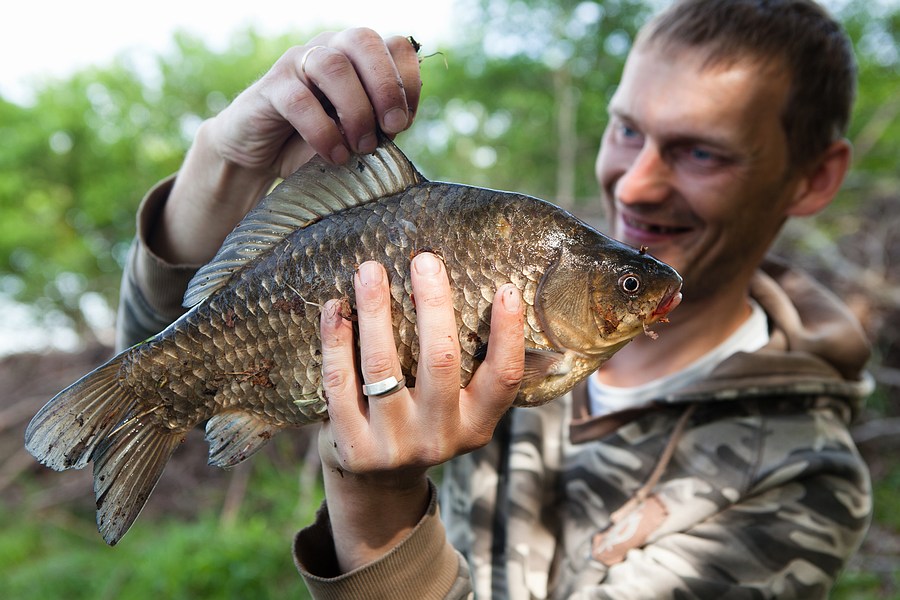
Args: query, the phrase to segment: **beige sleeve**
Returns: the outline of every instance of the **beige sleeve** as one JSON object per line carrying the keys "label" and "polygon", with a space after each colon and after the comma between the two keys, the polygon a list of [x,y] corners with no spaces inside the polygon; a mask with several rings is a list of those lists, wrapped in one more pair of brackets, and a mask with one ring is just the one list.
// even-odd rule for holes
{"label": "beige sleeve", "polygon": [[327,503],[323,503],[313,524],[299,532],[295,538],[293,552],[296,565],[314,598],[321,599],[369,598],[452,599],[471,597],[471,588],[467,564],[448,542],[439,514],[435,487],[431,483],[431,500],[427,512],[409,535],[382,558],[349,573],[339,573],[329,521]]}
{"label": "beige sleeve", "polygon": [[121,283],[117,322],[116,348],[122,350],[159,332],[183,313],[182,298],[190,280],[201,265],[171,265],[152,253],[147,242],[167,200],[175,179],[174,175],[155,185],[143,199],[137,213],[137,234],[129,251]]}

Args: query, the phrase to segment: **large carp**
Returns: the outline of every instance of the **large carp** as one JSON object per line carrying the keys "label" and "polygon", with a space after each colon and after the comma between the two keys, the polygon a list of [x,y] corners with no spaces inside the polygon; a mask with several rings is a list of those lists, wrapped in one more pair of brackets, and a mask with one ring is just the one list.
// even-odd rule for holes
{"label": "large carp", "polygon": [[106,542],[114,545],[132,524],[148,498],[170,456],[189,430],[205,421],[212,465],[228,467],[243,461],[280,430],[327,419],[321,374],[319,307],[331,298],[346,298],[352,311],[354,271],[361,262],[374,258],[386,267],[390,280],[394,331],[403,373],[414,387],[417,363],[416,315],[409,275],[410,257],[421,251],[433,251],[443,258],[452,284],[461,350],[461,384],[467,384],[482,357],[489,334],[490,305],[497,287],[511,281],[521,290],[525,304],[525,375],[515,405],[536,406],[565,393],[649,325],[663,318],[680,300],[681,279],[673,269],[643,252],[611,240],[552,204],[526,195],[426,180],[392,142],[384,138],[375,154],[355,156],[344,166],[332,166],[317,157],[279,184],[228,236],[215,258],[197,273],[184,296],[190,310],[158,335],[125,351],[59,393],[33,418],[26,431],[26,449],[44,464],[56,470],[82,467],[93,461],[98,527]]}

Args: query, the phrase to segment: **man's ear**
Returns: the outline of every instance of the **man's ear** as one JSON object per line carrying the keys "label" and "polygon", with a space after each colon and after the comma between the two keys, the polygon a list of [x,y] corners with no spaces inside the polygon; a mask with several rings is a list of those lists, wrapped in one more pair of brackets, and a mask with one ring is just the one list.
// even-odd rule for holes
{"label": "man's ear", "polygon": [[832,143],[803,177],[798,187],[794,198],[786,214],[792,216],[809,216],[817,213],[826,207],[833,199],[839,190],[850,166],[852,155],[852,149],[848,140],[842,139]]}

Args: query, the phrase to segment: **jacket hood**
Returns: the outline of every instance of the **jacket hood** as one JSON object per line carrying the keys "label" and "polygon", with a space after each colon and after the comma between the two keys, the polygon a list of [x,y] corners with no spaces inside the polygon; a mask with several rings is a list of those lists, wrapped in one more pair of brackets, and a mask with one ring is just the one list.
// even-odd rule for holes
{"label": "jacket hood", "polygon": [[855,414],[861,407],[862,401],[873,389],[872,379],[864,370],[871,353],[869,342],[860,324],[838,297],[807,275],[776,261],[767,261],[752,279],[750,294],[762,306],[769,320],[770,339],[767,345],[753,353],[737,353],[721,363],[709,377],[675,393],[665,400],[671,402],[707,399],[724,399],[735,396],[788,395],[829,395],[847,400]]}

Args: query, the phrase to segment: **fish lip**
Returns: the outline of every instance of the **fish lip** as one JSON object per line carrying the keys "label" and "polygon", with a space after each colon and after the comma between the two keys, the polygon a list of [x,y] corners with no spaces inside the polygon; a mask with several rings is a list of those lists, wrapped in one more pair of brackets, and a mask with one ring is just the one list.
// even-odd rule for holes
{"label": "fish lip", "polygon": [[681,288],[680,284],[668,288],[664,296],[650,315],[650,321],[655,321],[665,316],[679,305],[682,299]]}

